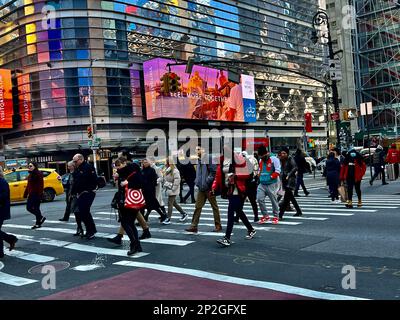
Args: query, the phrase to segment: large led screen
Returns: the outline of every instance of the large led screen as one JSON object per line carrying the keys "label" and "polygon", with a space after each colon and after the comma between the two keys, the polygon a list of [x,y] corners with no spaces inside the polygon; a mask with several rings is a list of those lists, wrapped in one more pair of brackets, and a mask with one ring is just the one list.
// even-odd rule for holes
{"label": "large led screen", "polygon": [[185,73],[186,65],[171,66],[169,71],[168,64],[174,64],[176,61],[157,58],[145,62],[143,66],[145,86],[147,118],[148,120],[160,118],[191,119],[196,120],[227,121],[242,122],[247,121],[251,122],[255,121],[255,117],[251,117],[253,110],[253,104],[249,104],[246,108],[243,99],[242,84],[236,84],[228,81],[228,75],[227,71],[200,66],[194,66],[191,74]]}
{"label": "large led screen", "polygon": [[13,112],[12,89],[11,75],[11,71],[4,69],[0,69],[0,128],[12,128],[13,126],[12,120]]}

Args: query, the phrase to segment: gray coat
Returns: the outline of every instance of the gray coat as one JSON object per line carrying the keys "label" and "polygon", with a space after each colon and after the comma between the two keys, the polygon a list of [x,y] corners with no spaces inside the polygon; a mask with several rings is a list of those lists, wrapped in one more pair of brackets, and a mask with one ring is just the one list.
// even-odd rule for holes
{"label": "gray coat", "polygon": [[[281,160],[282,168],[281,167],[282,184],[283,186],[286,190],[286,188],[294,190],[296,187],[296,181],[297,177],[296,174],[298,170],[295,160],[291,157],[288,157],[288,158],[284,166]],[[285,179],[288,178],[288,180]]]}
{"label": "gray coat", "polygon": [[[203,156],[202,159],[198,159],[196,174],[195,184],[199,189],[200,191],[205,192],[210,191],[214,180],[215,178],[217,166],[216,165],[212,163],[212,159],[211,157]],[[208,157],[208,163],[204,163],[207,159]]]}

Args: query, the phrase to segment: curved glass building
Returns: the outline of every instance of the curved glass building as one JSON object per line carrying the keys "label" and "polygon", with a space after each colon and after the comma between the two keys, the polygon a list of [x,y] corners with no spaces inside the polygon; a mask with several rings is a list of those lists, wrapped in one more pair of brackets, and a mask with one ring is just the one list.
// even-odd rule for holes
{"label": "curved glass building", "polygon": [[[151,128],[168,128],[168,119],[146,121],[142,62],[158,57],[184,62],[192,55],[199,61],[220,60],[238,60],[234,66],[244,74],[254,75],[256,83],[257,123],[219,123],[220,127],[254,128],[258,136],[264,137],[267,129],[273,144],[287,143],[292,146],[303,133],[305,113],[312,113],[314,131],[310,135],[322,140],[326,135],[325,92],[322,84],[305,76],[323,79],[324,60],[321,46],[313,44],[310,39],[312,18],[318,8],[318,0],[247,0],[239,1],[217,0],[129,0],[111,1],[89,0],[22,0],[12,1],[2,0],[1,4],[0,47],[0,68],[12,70],[14,91],[13,129],[2,130],[3,149],[7,158],[32,157],[46,165],[62,164],[78,149],[89,152],[87,130],[90,120],[89,104],[91,103],[98,135],[101,139],[101,158],[108,159],[112,152],[122,147],[141,148],[146,132]],[[208,128],[208,121],[178,120],[178,128]],[[284,69],[296,71],[292,74]]]}

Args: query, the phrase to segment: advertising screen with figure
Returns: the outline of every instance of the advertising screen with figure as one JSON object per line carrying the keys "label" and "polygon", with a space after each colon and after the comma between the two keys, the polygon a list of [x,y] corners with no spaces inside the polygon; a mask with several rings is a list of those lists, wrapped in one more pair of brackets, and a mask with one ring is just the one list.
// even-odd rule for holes
{"label": "advertising screen with figure", "polygon": [[[247,104],[250,109],[246,111],[243,96],[242,84],[236,84],[228,81],[228,71],[200,66],[194,66],[191,74],[185,73],[186,65],[171,66],[168,68],[169,63],[174,64],[176,61],[158,58],[148,61],[144,63],[144,74],[146,101],[147,119],[167,118],[200,120],[219,121],[228,121],[241,122],[248,121],[244,115],[254,111],[254,104]],[[254,122],[256,118],[250,118]]]}
{"label": "advertising screen with figure", "polygon": [[12,118],[13,114],[12,88],[11,77],[11,71],[4,69],[0,69],[0,128],[12,128],[13,126]]}

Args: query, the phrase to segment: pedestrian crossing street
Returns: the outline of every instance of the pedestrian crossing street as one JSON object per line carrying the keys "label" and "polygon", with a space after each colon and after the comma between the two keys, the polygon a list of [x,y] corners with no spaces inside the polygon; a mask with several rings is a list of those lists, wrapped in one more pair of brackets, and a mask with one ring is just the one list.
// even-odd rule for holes
{"label": "pedestrian crossing street", "polygon": [[[3,230],[16,235],[19,240],[15,250],[10,252],[5,246],[4,251],[6,256],[0,263],[0,289],[4,285],[19,287],[39,282],[32,277],[27,277],[28,273],[18,275],[13,273],[13,265],[24,263],[28,264],[26,270],[38,264],[44,264],[54,261],[65,259],[66,252],[78,252],[93,258],[93,254],[110,256],[118,259],[122,258],[134,261],[150,255],[156,255],[158,250],[162,248],[174,248],[180,250],[179,248],[190,247],[197,241],[208,238],[214,245],[216,240],[224,234],[213,232],[214,224],[212,209],[207,202],[200,217],[199,232],[195,234],[184,231],[189,228],[195,204],[181,204],[182,208],[189,214],[189,218],[184,222],[179,222],[180,215],[175,209],[171,221],[172,225],[163,225],[158,222],[158,213],[152,212],[149,222],[152,237],[141,241],[144,251],[128,258],[126,254],[130,240],[124,235],[124,245],[119,247],[101,239],[111,238],[115,236],[119,226],[114,213],[110,211],[97,211],[92,213],[98,230],[95,240],[90,241],[71,236],[77,230],[73,216],[69,222],[57,221],[59,217],[49,216],[41,229],[31,230],[31,225],[16,224],[11,220],[3,226]],[[380,196],[377,200],[375,195],[365,195],[363,201],[363,208],[346,209],[343,203],[333,203],[325,194],[317,195],[312,194],[308,197],[301,197],[297,199],[303,211],[303,217],[293,217],[294,211],[285,212],[285,219],[274,226],[270,221],[266,224],[260,225],[253,223],[253,212],[249,202],[245,202],[244,211],[256,230],[258,236],[262,236],[264,232],[272,231],[278,231],[283,228],[291,228],[295,227],[306,228],[308,224],[321,222],[325,223],[332,219],[340,219],[356,215],[376,213],[380,210],[389,209],[394,210],[400,208],[400,199],[395,199],[391,196]],[[223,227],[226,227],[228,200],[218,199]],[[233,241],[237,237],[244,237],[246,229],[242,223],[234,225]],[[46,254],[40,254],[43,248],[50,248],[55,250],[46,250]],[[267,197],[267,207],[271,214],[271,206]],[[76,266],[71,270],[81,270],[80,266]],[[137,227],[140,235],[141,228]],[[48,255],[50,251],[53,255]]]}

